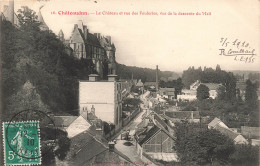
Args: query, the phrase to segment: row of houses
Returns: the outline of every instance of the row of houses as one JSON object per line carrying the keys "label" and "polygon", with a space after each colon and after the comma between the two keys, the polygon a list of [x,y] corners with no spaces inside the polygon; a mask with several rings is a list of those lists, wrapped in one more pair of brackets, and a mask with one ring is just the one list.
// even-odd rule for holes
{"label": "row of houses", "polygon": [[137,129],[136,131],[134,140],[137,151],[137,152],[141,158],[145,155],[147,155],[153,159],[159,160],[163,160],[168,162],[173,161],[177,161],[177,156],[173,148],[174,146],[175,141],[174,132],[172,126],[171,126],[165,122],[163,118],[157,114],[153,112],[149,113],[147,113],[147,115],[143,118],[142,122],[137,125]]}
{"label": "row of houses", "polygon": [[[214,118],[208,125],[208,128],[217,130],[224,135],[225,135],[234,141],[235,144],[248,144],[250,143],[255,146],[256,145],[260,146],[260,127],[255,127],[243,126],[242,125],[240,130],[230,128],[226,125],[218,118]],[[242,132],[239,132],[240,131]]]}
{"label": "row of houses", "polygon": [[217,89],[221,86],[222,86],[221,84],[211,83],[201,83],[198,79],[197,81],[190,85],[190,89],[183,89],[180,95],[177,95],[177,100],[185,100],[190,101],[195,100],[197,99],[196,94],[197,96],[197,88],[201,85],[203,84],[204,85],[208,87],[209,89],[209,97],[213,99],[215,99],[217,96]]}
{"label": "row of houses", "polygon": [[[197,89],[201,84],[206,85],[209,89],[209,97],[215,99],[217,96],[217,90],[221,85],[222,84],[208,83],[201,83],[198,79],[197,81],[190,85],[190,89],[183,89],[181,93],[182,94],[179,94],[175,95],[175,88],[159,88],[157,93],[162,97],[166,99],[172,100],[176,98],[177,100],[185,100],[190,101],[195,100],[197,99],[196,94],[197,96]],[[135,83],[135,86],[139,88],[144,94],[145,92],[145,90],[151,91],[155,91],[156,87],[156,82],[148,82],[142,83],[141,79]],[[177,95],[177,98],[176,97]]]}

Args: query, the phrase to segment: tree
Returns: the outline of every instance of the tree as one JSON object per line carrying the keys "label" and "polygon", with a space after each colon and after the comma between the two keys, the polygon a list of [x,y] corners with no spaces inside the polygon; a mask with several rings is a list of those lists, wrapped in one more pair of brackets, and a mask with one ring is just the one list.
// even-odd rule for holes
{"label": "tree", "polygon": [[28,7],[26,6],[22,6],[21,8],[23,9],[18,9],[18,15],[17,15],[20,27],[22,28],[20,29],[27,29],[29,28],[30,30],[34,29],[39,30],[39,25],[42,24],[38,21],[38,17],[35,11],[34,11]]}
{"label": "tree", "polygon": [[206,125],[201,126],[198,124],[189,123],[184,121],[180,123],[176,123],[175,128],[176,138],[176,142],[174,148],[177,152],[179,158],[183,165],[197,165],[218,164],[222,164],[228,163],[229,157],[234,151],[234,142],[230,139],[219,132],[215,130],[209,130]]}
{"label": "tree", "polygon": [[[55,164],[55,157],[56,157],[60,160],[64,160],[66,156],[70,149],[71,141],[68,137],[67,131],[66,133],[65,131],[58,129],[46,127],[42,127],[44,128],[41,128],[41,140],[43,143],[41,144],[45,146],[42,146],[42,158],[43,162],[42,164],[48,166],[46,165],[51,165]],[[44,143],[49,141],[51,140],[56,140],[56,142],[55,146],[49,145]]]}
{"label": "tree", "polygon": [[220,100],[225,100],[226,92],[226,90],[224,86],[221,86],[217,88],[217,99]]}
{"label": "tree", "polygon": [[232,75],[234,74],[230,72],[226,74],[225,79],[223,83],[224,87],[225,85],[226,91],[226,100],[230,101],[232,102],[236,100],[236,79],[234,75]]}
{"label": "tree", "polygon": [[256,93],[257,89],[257,86],[254,84],[248,79],[246,82],[246,87],[245,98],[245,102],[250,106],[252,107],[250,108],[255,108],[257,104],[258,100],[257,91]]}
{"label": "tree", "polygon": [[180,94],[184,85],[183,85],[181,77],[180,79],[179,77],[176,81],[176,85],[174,86],[175,90],[175,97],[177,100],[177,95]]}
{"label": "tree", "polygon": [[7,108],[7,110],[11,110],[7,113],[12,115],[16,112],[17,112],[28,109],[38,110],[48,113],[46,112],[50,112],[49,108],[43,103],[40,96],[37,92],[34,86],[28,81],[27,81],[19,91],[15,94],[10,97],[9,102]]}
{"label": "tree", "polygon": [[197,99],[200,100],[206,99],[209,98],[209,89],[206,85],[202,84],[201,83],[197,89]]}
{"label": "tree", "polygon": [[[57,38],[55,34],[50,31],[41,31],[39,27],[40,24],[37,19],[36,13],[27,7],[23,7],[18,12],[18,18],[21,24],[21,27],[15,27],[8,21],[3,21],[1,32],[1,40],[5,41],[2,46],[2,54],[3,52],[2,60],[3,64],[2,68],[4,92],[3,91],[4,106],[3,106],[7,113],[11,111],[7,103],[12,103],[12,100],[17,100],[14,98],[22,98],[21,94],[22,88],[25,82],[30,82],[34,87],[35,92],[40,98],[43,104],[46,105],[54,114],[61,111],[76,115],[76,110],[78,106],[78,79],[87,79],[87,77],[90,73],[93,65],[92,61],[85,59],[79,60],[67,54],[66,48],[62,42]],[[28,102],[27,106],[31,107]]]}
{"label": "tree", "polygon": [[243,145],[236,145],[235,147],[235,151],[230,157],[230,158],[232,165],[241,166],[255,166],[259,165],[259,146],[255,146],[242,144]]}

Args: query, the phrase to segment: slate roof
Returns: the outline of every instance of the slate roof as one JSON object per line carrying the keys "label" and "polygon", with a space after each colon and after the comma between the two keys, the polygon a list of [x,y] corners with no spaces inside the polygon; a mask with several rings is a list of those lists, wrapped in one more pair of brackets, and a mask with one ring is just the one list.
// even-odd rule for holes
{"label": "slate roof", "polygon": [[87,41],[86,39],[87,44],[90,44],[96,46],[101,47],[100,43],[98,39],[94,34],[88,33],[87,36]]}
{"label": "slate roof", "polygon": [[156,86],[156,82],[146,82],[145,81],[144,86]]}
{"label": "slate roof", "polygon": [[164,129],[168,130],[168,125],[156,114],[155,113],[154,118]]}
{"label": "slate roof", "polygon": [[54,122],[56,127],[68,127],[72,122],[78,118],[78,116],[54,116]]}
{"label": "slate roof", "polygon": [[217,130],[220,132],[224,135],[228,136],[228,137],[233,140],[240,134],[233,132],[235,131],[230,130],[232,129],[222,127],[218,125],[215,126],[217,127],[213,128]]}
{"label": "slate roof", "polygon": [[140,135],[145,135],[145,137],[143,139],[139,140],[139,144],[142,145],[144,143],[159,131],[160,131],[160,128],[155,125],[151,128],[151,129],[147,131],[147,130]]}
{"label": "slate roof", "polygon": [[72,161],[75,163],[79,164],[77,165],[82,165],[87,161],[88,161],[97,155],[107,150],[107,148],[95,140],[93,139],[92,139],[86,143],[77,153],[76,151],[75,157],[73,157]]}
{"label": "slate roof", "polygon": [[136,86],[141,87],[144,85],[141,80],[141,78],[136,84]]}
{"label": "slate roof", "polygon": [[173,91],[174,93],[175,89],[176,88],[160,88],[160,91],[167,91],[167,92],[171,91],[172,92]]}
{"label": "slate roof", "polygon": [[[144,143],[157,133],[157,132],[162,131],[166,133],[167,135],[173,139],[174,139],[173,135],[170,134],[171,133],[173,134],[171,126],[167,125],[160,117],[160,116],[155,113],[154,116],[154,121],[150,120],[150,122],[148,122],[148,124],[151,123],[153,123],[153,125],[151,129],[148,129],[147,127],[147,122],[146,124],[144,119],[141,123],[140,122],[137,126],[138,130],[137,128],[136,135],[138,136],[138,140],[137,140],[141,146]],[[151,113],[150,115],[146,116],[151,119],[152,117]]]}
{"label": "slate roof", "polygon": [[100,142],[96,139],[90,139],[74,156],[71,160],[70,160],[72,164],[77,165],[87,165],[85,166],[91,165],[95,165],[95,163],[99,164],[97,163],[108,165],[117,165],[119,164],[114,164],[112,163],[127,162],[133,164],[133,162],[126,156],[117,150],[115,148],[112,153],[109,149],[108,145]]}
{"label": "slate roof", "polygon": [[[192,117],[191,118],[192,111],[174,111],[168,112],[170,111],[165,111],[165,115],[169,117],[170,118],[186,119],[191,119]],[[198,119],[200,118],[199,111],[193,111],[193,117],[194,119]]]}
{"label": "slate roof", "polygon": [[220,88],[221,84],[209,83],[201,83],[205,85],[210,89],[208,90],[217,90],[219,86]]}
{"label": "slate roof", "polygon": [[[222,124],[224,124],[225,125],[220,119],[216,117],[217,118],[215,118],[207,125],[210,127],[215,128],[218,124],[222,122]],[[227,127],[228,126],[226,126],[226,127]]]}
{"label": "slate roof", "polygon": [[104,47],[108,46],[109,47],[115,48],[114,44],[112,43],[111,45],[110,43],[108,39],[109,38],[103,37],[102,37],[100,41],[101,46]]}

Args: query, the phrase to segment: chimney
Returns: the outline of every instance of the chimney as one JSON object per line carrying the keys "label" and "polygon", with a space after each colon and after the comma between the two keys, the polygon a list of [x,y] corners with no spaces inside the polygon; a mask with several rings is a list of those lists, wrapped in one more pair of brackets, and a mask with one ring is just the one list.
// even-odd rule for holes
{"label": "chimney", "polygon": [[101,37],[101,34],[99,33],[94,33],[94,34],[100,41]]}
{"label": "chimney", "polygon": [[87,26],[84,25],[83,27],[84,39],[87,40],[88,32]]}
{"label": "chimney", "polygon": [[58,35],[59,39],[63,42],[65,41],[64,36],[64,34],[62,30],[60,30]]}
{"label": "chimney", "polygon": [[11,15],[9,16],[10,18],[10,21],[13,25],[14,23],[14,0],[9,0],[9,7],[10,11],[9,9],[10,13],[9,14]]}
{"label": "chimney", "polygon": [[159,76],[158,69],[158,65],[156,65],[156,91],[158,94],[159,85],[158,74]]}
{"label": "chimney", "polygon": [[111,152],[115,151],[114,150],[115,143],[111,141],[107,144],[109,144],[109,151]]}
{"label": "chimney", "polygon": [[83,31],[83,24],[82,20],[78,20],[78,28],[81,29],[82,33]]}
{"label": "chimney", "polygon": [[113,74],[109,74],[111,75],[108,75],[108,80],[109,82],[113,82],[117,80],[116,79],[117,75]]}
{"label": "chimney", "polygon": [[108,40],[109,44],[111,44],[111,36],[106,36],[106,37]]}
{"label": "chimney", "polygon": [[83,107],[81,113],[80,114],[83,118],[87,119],[87,116],[88,112],[87,107]]}
{"label": "chimney", "polygon": [[74,24],[74,30],[78,28],[78,24]]}
{"label": "chimney", "polygon": [[94,116],[95,114],[95,110],[94,105],[92,105],[91,112]]}
{"label": "chimney", "polygon": [[192,122],[194,118],[193,111],[191,111],[191,116]]}
{"label": "chimney", "polygon": [[92,82],[98,81],[98,79],[99,75],[97,74],[90,74],[89,77],[89,81]]}

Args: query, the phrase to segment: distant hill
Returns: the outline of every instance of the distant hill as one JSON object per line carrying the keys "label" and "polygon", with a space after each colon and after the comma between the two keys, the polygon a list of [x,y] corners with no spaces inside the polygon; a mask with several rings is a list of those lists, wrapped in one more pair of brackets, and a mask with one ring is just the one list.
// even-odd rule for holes
{"label": "distant hill", "polygon": [[[123,64],[118,64],[117,62],[117,74],[119,78],[124,79],[131,79],[133,73],[133,78],[136,79],[140,79],[144,82],[150,82],[155,81],[155,76],[156,70],[154,69],[137,67],[135,66],[127,66]],[[159,69],[159,77],[162,79],[167,79],[172,80],[176,79],[180,77],[177,73],[170,71],[160,71]]]}
{"label": "distant hill", "polygon": [[242,70],[230,70],[228,71],[234,73],[234,75],[238,75],[242,76],[244,73],[245,78],[248,78],[248,76],[250,73],[253,74],[260,73],[260,71],[256,71]]}

